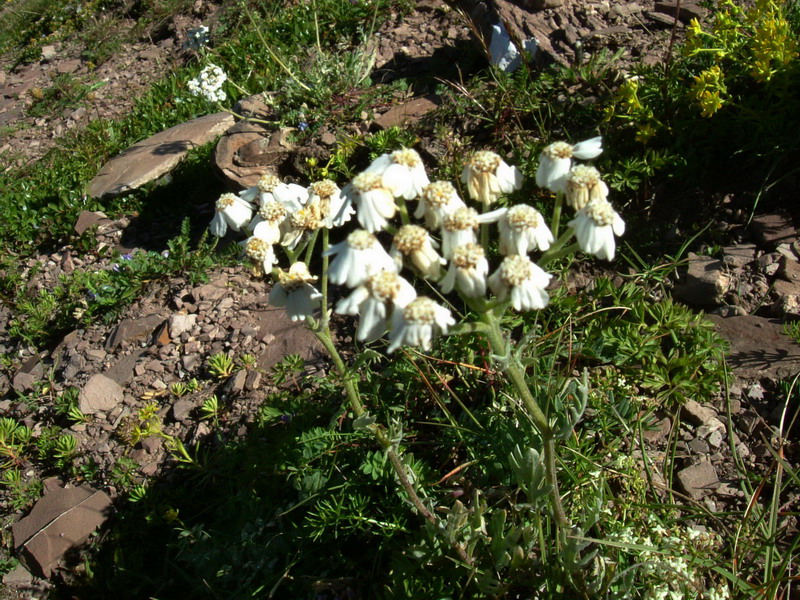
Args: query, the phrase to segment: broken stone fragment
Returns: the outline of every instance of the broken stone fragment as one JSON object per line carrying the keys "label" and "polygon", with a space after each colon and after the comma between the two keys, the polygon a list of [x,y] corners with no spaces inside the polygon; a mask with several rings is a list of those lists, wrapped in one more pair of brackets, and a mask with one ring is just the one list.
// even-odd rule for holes
{"label": "broken stone fragment", "polygon": [[709,460],[701,460],[700,462],[684,469],[679,472],[677,476],[679,482],[684,491],[691,497],[696,500],[700,500],[715,490],[719,485],[718,477],[715,469]]}
{"label": "broken stone fragment", "polygon": [[716,306],[721,304],[723,296],[731,288],[731,278],[725,270],[723,263],[719,260],[704,256],[699,256],[693,253],[689,253],[688,271],[683,282],[675,287],[675,295],[689,304],[701,306]]}
{"label": "broken stone fragment", "polygon": [[124,397],[124,392],[122,388],[116,381],[102,374],[96,374],[90,378],[80,391],[79,398],[79,408],[81,412],[87,415],[91,415],[101,412],[106,412],[111,410],[121,403]]}
{"label": "broken stone fragment", "polygon": [[53,490],[43,496],[34,506],[29,515],[11,526],[15,546],[22,560],[33,573],[46,578],[50,577],[68,551],[79,546],[85,542],[96,528],[100,526],[110,515],[112,510],[112,501],[104,492],[96,490],[86,485],[73,488],[61,488]]}

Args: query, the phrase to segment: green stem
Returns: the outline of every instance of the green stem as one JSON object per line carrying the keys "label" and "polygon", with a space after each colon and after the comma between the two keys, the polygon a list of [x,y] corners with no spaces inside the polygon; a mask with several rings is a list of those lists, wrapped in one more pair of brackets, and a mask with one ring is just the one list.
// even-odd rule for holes
{"label": "green stem", "polygon": [[319,229],[315,229],[310,239],[307,244],[306,249],[305,262],[308,266],[313,256],[313,252],[319,233]]}
{"label": "green stem", "polygon": [[565,256],[580,250],[580,245],[576,242],[564,248],[559,249],[553,252],[549,251],[543,255],[537,263],[539,267],[543,268],[548,264]]}
{"label": "green stem", "polygon": [[396,203],[401,219],[402,225],[408,225],[411,223],[406,203],[404,198],[400,197],[396,199]]}
{"label": "green stem", "polygon": [[569,523],[562,505],[558,484],[556,464],[555,435],[545,414],[532,394],[525,379],[525,371],[517,358],[512,356],[510,346],[499,326],[499,321],[493,311],[487,311],[480,314],[480,318],[487,326],[485,333],[492,349],[493,354],[503,357],[506,362],[504,371],[508,376],[523,402],[534,424],[542,436],[546,475],[548,483],[551,488],[551,497],[554,515],[559,526],[568,527]]}
{"label": "green stem", "polygon": [[322,278],[321,282],[322,306],[322,310],[321,323],[322,327],[327,328],[329,320],[328,299],[328,274],[329,256],[326,254],[329,247],[329,231],[327,228],[323,228],[322,245]]}
{"label": "green stem", "polygon": [[561,215],[564,197],[562,192],[557,193],[552,215],[551,230],[555,238],[558,238],[560,225]]}

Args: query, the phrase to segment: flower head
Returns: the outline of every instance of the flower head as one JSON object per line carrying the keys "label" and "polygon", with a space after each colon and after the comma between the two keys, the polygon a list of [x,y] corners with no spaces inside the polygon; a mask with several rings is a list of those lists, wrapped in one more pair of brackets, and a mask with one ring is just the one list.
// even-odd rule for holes
{"label": "flower head", "polygon": [[459,196],[454,186],[449,181],[437,181],[427,185],[423,189],[418,206],[414,214],[415,218],[420,219],[424,217],[426,226],[432,229],[438,229],[441,225],[442,219],[446,214],[450,214],[457,209],[466,206],[462,199]]}
{"label": "flower head", "polygon": [[312,315],[315,310],[320,307],[322,295],[311,285],[317,278],[311,275],[306,264],[302,262],[293,263],[288,272],[278,269],[278,282],[274,284],[269,296],[269,304],[278,307],[284,307],[292,321],[302,320]]}
{"label": "flower head", "polygon": [[328,178],[311,184],[308,189],[308,206],[316,213],[323,224],[328,229],[341,226],[350,220],[355,211],[348,199],[342,195],[338,186]]}
{"label": "flower head", "polygon": [[352,288],[359,286],[370,276],[382,270],[396,271],[395,261],[383,248],[374,235],[364,230],[357,230],[348,235],[346,240],[332,246],[323,254],[327,256],[335,256],[328,269],[329,279],[332,283],[339,285],[345,284]]}
{"label": "flower head", "polygon": [[441,266],[447,262],[435,250],[435,242],[425,228],[415,225],[405,225],[400,228],[394,237],[392,246],[390,250],[390,254],[398,264],[398,268],[402,267],[402,256],[408,257],[423,277],[438,278],[441,270]]}
{"label": "flower head", "polygon": [[594,167],[586,165],[575,165],[568,173],[566,179],[566,203],[571,207],[577,211],[581,209],[589,203],[596,200],[606,200],[609,192],[607,185],[603,182],[598,171]]}
{"label": "flower head", "polygon": [[390,354],[402,345],[418,346],[426,351],[430,349],[433,336],[439,334],[446,334],[450,326],[455,325],[455,320],[448,309],[441,306],[429,298],[425,297],[418,297],[402,309],[394,311],[392,318],[392,327],[390,335],[390,343],[387,350]]}
{"label": "flower head", "polygon": [[262,203],[255,217],[249,227],[255,236],[263,239],[269,243],[274,244],[280,242],[283,236],[288,230],[288,224],[287,219],[289,213],[286,207],[273,199]]}
{"label": "flower head", "polygon": [[506,257],[499,268],[488,279],[489,286],[501,301],[510,296],[513,308],[518,311],[526,311],[536,309],[542,309],[549,303],[549,294],[545,291],[552,276],[544,271],[524,255],[512,255]]}
{"label": "flower head", "polygon": [[625,229],[625,223],[607,200],[602,199],[591,202],[578,211],[574,219],[568,225],[574,229],[576,238],[582,250],[605,260],[613,260],[615,253],[615,241],[614,236],[623,236]]}
{"label": "flower head", "polygon": [[556,193],[566,193],[566,179],[572,164],[572,157],[587,160],[597,157],[602,151],[602,138],[598,136],[574,145],[563,142],[555,142],[546,147],[541,153],[539,166],[536,175],[536,182],[538,186],[547,188]]}
{"label": "flower head", "polygon": [[251,260],[262,268],[264,274],[269,274],[272,270],[273,266],[277,263],[277,258],[272,243],[264,239],[254,235],[247,239],[243,244],[245,255]]}
{"label": "flower head", "polygon": [[381,271],[369,277],[347,297],[338,302],[336,312],[341,314],[356,315],[360,317],[356,335],[356,340],[371,342],[380,338],[387,331],[387,318],[390,308],[401,309],[408,305],[416,296],[416,292],[411,284],[393,271]]}
{"label": "flower head", "polygon": [[222,87],[227,78],[225,72],[218,66],[210,64],[195,78],[189,81],[187,85],[190,92],[194,95],[201,96],[210,102],[222,102],[226,100],[226,94]]}
{"label": "flower head", "polygon": [[534,208],[520,203],[508,209],[498,223],[500,238],[499,251],[505,255],[514,254],[525,255],[532,250],[539,249],[545,252],[554,240],[553,236],[540,213]]}
{"label": "flower head", "polygon": [[384,154],[375,159],[365,171],[381,175],[383,186],[390,190],[395,198],[401,197],[407,200],[411,200],[420,196],[424,187],[430,182],[419,154],[414,149],[403,148],[388,154]]}
{"label": "flower head", "polygon": [[227,193],[220,196],[215,205],[216,212],[210,224],[210,229],[212,234],[218,237],[222,237],[226,234],[229,227],[235,231],[239,231],[251,221],[253,209],[252,205],[234,194]]}
{"label": "flower head", "polygon": [[453,212],[444,216],[442,223],[442,253],[445,258],[450,258],[453,248],[477,241],[476,233],[479,225],[498,221],[506,211],[506,209],[500,209],[486,213],[480,214],[475,210],[466,206],[457,209]]}
{"label": "flower head", "polygon": [[357,218],[360,224],[369,232],[374,232],[382,230],[394,215],[397,209],[392,191],[384,185],[382,175],[378,173],[365,171],[354,177],[350,185],[345,188],[342,193],[351,196],[357,207]]}
{"label": "flower head", "polygon": [[456,247],[453,251],[448,271],[440,283],[442,293],[450,293],[454,287],[461,293],[467,297],[476,298],[484,296],[486,292],[486,280],[489,268],[483,247],[474,243],[469,243],[465,245]]}
{"label": "flower head", "polygon": [[502,195],[520,189],[522,182],[522,176],[518,168],[507,165],[498,154],[490,151],[479,151],[474,153],[465,166],[462,172],[461,179],[467,186],[471,198],[488,206],[493,203]]}

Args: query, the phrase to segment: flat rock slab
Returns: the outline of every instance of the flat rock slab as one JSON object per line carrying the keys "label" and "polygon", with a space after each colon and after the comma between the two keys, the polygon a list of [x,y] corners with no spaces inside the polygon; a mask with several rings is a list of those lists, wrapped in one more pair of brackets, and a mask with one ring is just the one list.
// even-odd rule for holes
{"label": "flat rock slab", "polygon": [[375,119],[375,125],[382,129],[388,129],[395,126],[401,126],[416,123],[425,115],[438,107],[441,103],[440,97],[436,95],[430,95],[428,96],[418,97],[404,103],[392,106],[388,111]]}
{"label": "flat rock slab", "polygon": [[751,228],[760,243],[767,248],[773,248],[782,243],[792,243],[797,237],[797,232],[790,218],[784,215],[778,214],[766,214],[754,217],[751,223]]}
{"label": "flat rock slab", "polygon": [[109,517],[112,510],[112,500],[103,492],[87,486],[71,488],[58,488],[44,495],[34,506],[29,515],[11,526],[16,548],[32,572],[45,578],[49,577],[64,555],[71,549],[84,543],[95,529]]}
{"label": "flat rock slab", "polygon": [[696,464],[681,470],[677,475],[678,480],[685,492],[695,500],[699,500],[714,491],[720,484],[715,468],[708,460],[704,460]]}
{"label": "flat rock slab", "polygon": [[138,188],[145,184],[158,178],[175,168],[186,156],[190,150],[201,146],[215,139],[234,124],[233,116],[225,112],[210,114],[170,128],[136,144],[104,165],[98,174],[89,184],[87,192],[92,197],[116,196]]}
{"label": "flat rock slab", "polygon": [[783,324],[779,320],[750,315],[736,316],[725,318],[715,315],[706,315],[715,324],[717,332],[730,343],[728,362],[737,376],[743,379],[760,379],[764,378],[781,379],[792,376],[800,370],[800,346],[783,333]]}
{"label": "flat rock slab", "polygon": [[118,406],[123,400],[124,392],[121,386],[115,381],[105,375],[97,374],[91,377],[80,391],[79,398],[79,408],[84,414],[93,415],[99,412],[106,412],[111,410]]}
{"label": "flat rock slab", "polygon": [[324,354],[324,349],[315,335],[300,322],[292,322],[283,308],[270,309],[253,313],[255,318],[253,324],[258,330],[262,340],[267,343],[267,349],[259,358],[257,367],[268,372],[279,362],[291,354],[299,354],[305,362],[313,362]]}

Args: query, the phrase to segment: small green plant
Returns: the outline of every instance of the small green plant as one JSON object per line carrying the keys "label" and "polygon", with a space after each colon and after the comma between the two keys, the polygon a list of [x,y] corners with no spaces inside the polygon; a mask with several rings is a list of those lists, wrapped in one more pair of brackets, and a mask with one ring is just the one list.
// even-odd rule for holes
{"label": "small green plant", "polygon": [[79,407],[79,389],[74,387],[69,387],[64,390],[56,399],[54,406],[56,413],[65,417],[75,424],[85,423],[89,421],[89,417],[82,412]]}
{"label": "small green plant", "polygon": [[219,379],[223,379],[228,377],[235,371],[235,363],[233,359],[222,351],[211,356],[208,360],[207,368],[212,377]]}
{"label": "small green plant", "polygon": [[136,414],[125,418],[118,429],[118,434],[123,441],[131,446],[134,446],[144,439],[151,436],[163,436],[161,419],[158,414],[160,408],[157,402],[150,402],[139,409]]}
{"label": "small green plant", "polygon": [[195,377],[186,382],[183,381],[174,383],[170,386],[170,391],[175,397],[180,398],[188,394],[193,393],[199,389],[200,389],[200,384]]}
{"label": "small green plant", "polygon": [[219,425],[220,408],[219,401],[216,395],[213,395],[204,401],[200,408],[200,416],[201,420],[212,420],[215,426]]}
{"label": "small green plant", "polygon": [[238,361],[241,369],[247,370],[251,370],[255,368],[258,363],[258,359],[255,355],[251,354],[244,354],[239,357]]}

